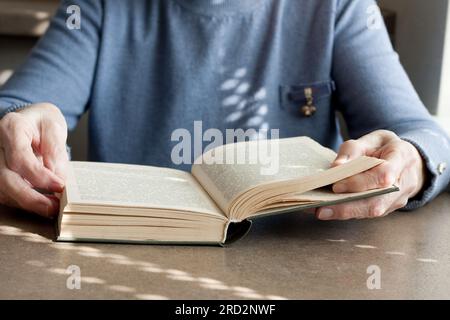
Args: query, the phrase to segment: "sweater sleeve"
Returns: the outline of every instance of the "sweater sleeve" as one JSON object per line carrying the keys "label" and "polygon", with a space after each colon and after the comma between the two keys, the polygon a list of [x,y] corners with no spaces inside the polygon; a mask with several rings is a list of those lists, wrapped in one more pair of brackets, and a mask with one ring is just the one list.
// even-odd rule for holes
{"label": "sweater sleeve", "polygon": [[[86,109],[91,93],[97,60],[102,19],[102,3],[98,0],[71,0],[62,2],[48,30],[32,51],[26,62],[17,70],[10,79],[0,90],[0,118],[6,114],[34,103],[45,102],[51,103],[59,107],[66,118],[69,129],[74,129],[79,118]],[[72,12],[69,7],[74,5],[80,8],[80,29],[68,27]]]}
{"label": "sweater sleeve", "polygon": [[392,47],[384,24],[381,15],[371,17],[376,2],[371,0],[338,0],[336,12],[333,76],[337,86],[337,100],[348,126],[350,137],[356,138],[378,129],[386,129],[394,132],[403,139],[413,144],[419,151],[426,163],[430,179],[420,196],[410,201],[405,209],[410,210],[424,205],[446,188],[450,179],[450,140],[446,133],[432,118],[418,96]]}

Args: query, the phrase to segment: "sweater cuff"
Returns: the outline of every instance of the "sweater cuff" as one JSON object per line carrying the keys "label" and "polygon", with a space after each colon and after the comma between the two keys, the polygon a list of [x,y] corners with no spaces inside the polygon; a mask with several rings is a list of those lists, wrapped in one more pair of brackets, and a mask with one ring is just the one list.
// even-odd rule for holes
{"label": "sweater cuff", "polygon": [[402,139],[414,145],[419,152],[423,159],[427,170],[428,176],[423,189],[419,195],[409,201],[407,205],[403,210],[413,210],[423,206],[432,200],[448,187],[450,180],[450,140],[446,134],[435,128],[425,128],[405,132],[397,133]]}
{"label": "sweater cuff", "polygon": [[0,120],[7,114],[9,113],[18,111],[23,109],[31,105],[31,103],[26,102],[22,102],[18,101],[8,102],[0,101]]}

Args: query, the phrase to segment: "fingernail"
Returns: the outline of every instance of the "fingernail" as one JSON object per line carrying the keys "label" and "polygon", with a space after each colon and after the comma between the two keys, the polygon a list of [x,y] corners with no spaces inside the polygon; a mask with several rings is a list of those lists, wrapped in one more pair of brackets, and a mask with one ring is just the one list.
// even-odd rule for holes
{"label": "fingernail", "polygon": [[52,183],[51,181],[50,187],[50,191],[58,192],[62,192],[64,187],[64,184],[63,184],[59,182],[53,181]]}
{"label": "fingernail", "polygon": [[50,219],[54,216],[54,210],[52,206],[48,206],[47,209],[47,213],[46,217]]}
{"label": "fingernail", "polygon": [[335,160],[334,163],[338,164],[342,164],[348,161],[349,157],[348,155],[342,155],[338,156]]}
{"label": "fingernail", "polygon": [[347,191],[347,187],[346,184],[342,183],[336,183],[333,187],[333,191],[336,193],[343,193]]}
{"label": "fingernail", "polygon": [[327,220],[331,219],[334,215],[334,213],[332,209],[328,208],[325,208],[321,210],[319,214],[319,219],[322,220]]}
{"label": "fingernail", "polygon": [[58,214],[59,210],[59,204],[57,202],[53,201],[52,200],[52,205],[47,207],[47,216],[52,219],[53,218]]}

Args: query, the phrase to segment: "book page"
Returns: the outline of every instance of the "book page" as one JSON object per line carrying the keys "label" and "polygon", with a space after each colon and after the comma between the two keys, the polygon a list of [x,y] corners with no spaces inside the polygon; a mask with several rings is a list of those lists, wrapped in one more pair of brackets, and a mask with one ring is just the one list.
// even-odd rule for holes
{"label": "book page", "polygon": [[[223,211],[227,211],[228,205],[234,198],[243,192],[263,183],[272,182],[309,176],[327,170],[336,156],[335,152],[322,146],[308,137],[298,137],[287,139],[243,142],[221,146],[204,154],[202,159],[198,159],[192,170],[192,174],[203,186]],[[210,164],[215,159],[223,163]],[[232,157],[227,158],[232,153],[235,161],[229,161]],[[238,156],[242,156],[240,160],[245,159],[244,161],[239,161]]]}
{"label": "book page", "polygon": [[297,201],[320,202],[329,202],[338,201],[343,199],[352,198],[362,197],[370,195],[375,192],[379,193],[379,192],[392,190],[396,188],[392,187],[381,188],[373,190],[369,190],[361,192],[349,193],[344,193],[338,194],[333,192],[331,188],[322,188],[314,190],[308,191],[302,194],[294,193],[288,196],[283,196],[283,201]]}
{"label": "book page", "polygon": [[247,218],[257,218],[269,215],[301,211],[307,209],[316,208],[324,206],[332,206],[352,201],[364,200],[365,199],[390,193],[399,191],[397,186],[390,187],[355,193],[335,194],[332,192],[331,188],[323,188],[306,192],[302,194],[298,194],[294,193],[290,195],[285,195],[277,200],[278,199],[270,199],[274,202],[272,204],[268,204],[263,207],[259,211],[248,216]]}
{"label": "book page", "polygon": [[288,206],[290,202],[303,202],[307,203],[320,202],[328,202],[326,203],[335,202],[350,198],[364,198],[365,196],[369,196],[374,193],[379,193],[384,191],[388,192],[389,191],[395,190],[395,186],[391,186],[391,187],[369,190],[361,192],[349,193],[342,193],[338,194],[333,192],[331,187],[325,187],[318,189],[313,190],[302,193],[296,193],[286,194],[276,198],[270,200],[275,204],[271,207],[278,207],[284,203]]}
{"label": "book page", "polygon": [[190,173],[171,169],[146,166],[85,162],[71,162],[71,168],[66,186],[66,190],[69,203],[103,206],[115,206],[138,207],[179,210],[211,214],[223,217],[224,215],[214,202],[193,177]]}

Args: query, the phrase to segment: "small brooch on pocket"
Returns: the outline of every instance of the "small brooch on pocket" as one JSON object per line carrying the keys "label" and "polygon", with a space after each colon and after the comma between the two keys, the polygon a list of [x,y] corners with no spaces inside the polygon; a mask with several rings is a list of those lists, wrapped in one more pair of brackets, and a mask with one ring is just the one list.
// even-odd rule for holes
{"label": "small brooch on pocket", "polygon": [[300,110],[301,114],[305,117],[310,117],[314,115],[314,114],[317,110],[315,106],[314,105],[313,91],[312,88],[309,87],[304,89],[305,98],[306,100],[306,104],[302,106]]}
{"label": "small brooch on pocket", "polygon": [[289,106],[293,112],[297,112],[301,117],[310,118],[318,112],[323,99],[330,96],[336,89],[334,81],[330,80],[330,81],[317,82],[305,85],[283,86],[280,87],[281,99],[282,106]]}

